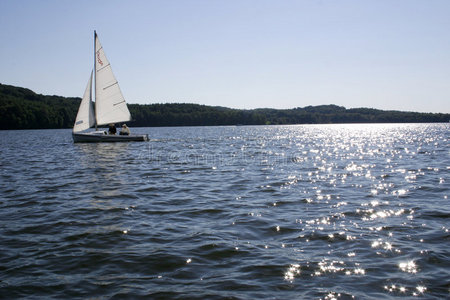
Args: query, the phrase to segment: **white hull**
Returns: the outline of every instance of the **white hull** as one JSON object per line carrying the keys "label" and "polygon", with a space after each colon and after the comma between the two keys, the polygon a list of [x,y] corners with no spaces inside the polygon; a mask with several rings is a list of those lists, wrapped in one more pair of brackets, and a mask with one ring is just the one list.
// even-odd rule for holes
{"label": "white hull", "polygon": [[148,141],[149,139],[148,134],[138,135],[112,135],[104,134],[103,130],[102,132],[97,131],[98,132],[78,133],[72,133],[73,141],[76,142],[120,142],[143,141]]}

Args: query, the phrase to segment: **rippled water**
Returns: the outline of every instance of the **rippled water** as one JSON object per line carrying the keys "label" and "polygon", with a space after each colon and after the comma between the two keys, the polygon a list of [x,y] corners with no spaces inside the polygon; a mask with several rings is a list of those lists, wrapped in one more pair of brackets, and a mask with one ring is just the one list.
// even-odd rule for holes
{"label": "rippled water", "polygon": [[450,297],[449,173],[450,167],[449,124],[380,124],[376,125],[344,125],[166,128],[140,128],[133,131],[151,134],[149,143],[73,144],[69,130],[1,131],[0,232],[0,298],[9,299],[24,297],[49,299],[82,298],[219,299],[224,298],[247,299],[341,299],[394,298],[437,299]]}

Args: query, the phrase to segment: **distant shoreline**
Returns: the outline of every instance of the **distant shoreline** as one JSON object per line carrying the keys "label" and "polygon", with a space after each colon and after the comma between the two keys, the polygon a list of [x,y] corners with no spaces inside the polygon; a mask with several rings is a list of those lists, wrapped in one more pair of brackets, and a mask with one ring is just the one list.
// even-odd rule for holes
{"label": "distant shoreline", "polygon": [[[242,127],[263,126],[314,126],[321,125],[325,126],[330,125],[384,125],[382,124],[391,125],[396,125],[394,124],[403,125],[426,124],[449,124],[449,122],[417,122],[413,123],[411,122],[409,123],[339,123],[317,124],[283,124],[261,125],[209,125],[187,126],[144,126],[146,127],[138,126],[129,126],[132,128],[172,128],[176,127],[185,128],[208,127]],[[0,131],[20,131],[33,130],[37,131],[46,130],[72,130],[72,128],[34,128],[32,129],[0,129]],[[107,130],[107,126],[103,126],[98,128],[102,130]]]}
{"label": "distant shoreline", "polygon": [[[356,124],[379,123],[448,123],[450,119],[450,113],[427,113],[396,111],[387,111],[370,108],[356,108],[348,109],[344,107],[335,105],[325,105],[301,107],[290,109],[273,109],[267,108],[247,110],[205,105],[181,103],[169,103],[165,104],[128,104],[133,120],[127,123],[133,127],[164,127],[187,126],[234,126],[257,125],[292,125],[315,124]],[[55,129],[72,128],[79,105],[81,99],[36,94],[29,89],[0,84],[0,130],[11,129]]]}

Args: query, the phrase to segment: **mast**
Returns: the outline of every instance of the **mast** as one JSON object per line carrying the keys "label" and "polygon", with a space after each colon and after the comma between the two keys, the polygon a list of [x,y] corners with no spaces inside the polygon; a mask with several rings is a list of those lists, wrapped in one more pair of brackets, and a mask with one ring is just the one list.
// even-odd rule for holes
{"label": "mast", "polygon": [[[94,86],[95,101],[97,101],[97,83],[96,58],[96,41],[97,35],[95,29],[94,31],[94,68]],[[97,131],[97,111],[95,108],[95,131]]]}

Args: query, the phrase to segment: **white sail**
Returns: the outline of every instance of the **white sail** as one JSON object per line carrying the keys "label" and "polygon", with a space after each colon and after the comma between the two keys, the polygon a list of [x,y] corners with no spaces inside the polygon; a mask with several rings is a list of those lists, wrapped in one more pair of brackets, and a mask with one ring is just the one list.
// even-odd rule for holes
{"label": "white sail", "polygon": [[91,127],[95,124],[95,119],[93,107],[92,102],[92,79],[93,73],[91,73],[84,95],[80,104],[73,129],[73,132],[77,132],[85,130]]}
{"label": "white sail", "polygon": [[112,71],[112,69],[103,49],[96,34],[95,35],[95,84],[96,88],[95,97],[95,110],[97,125],[103,125],[113,123],[125,122],[131,120],[131,116],[117,81]]}

